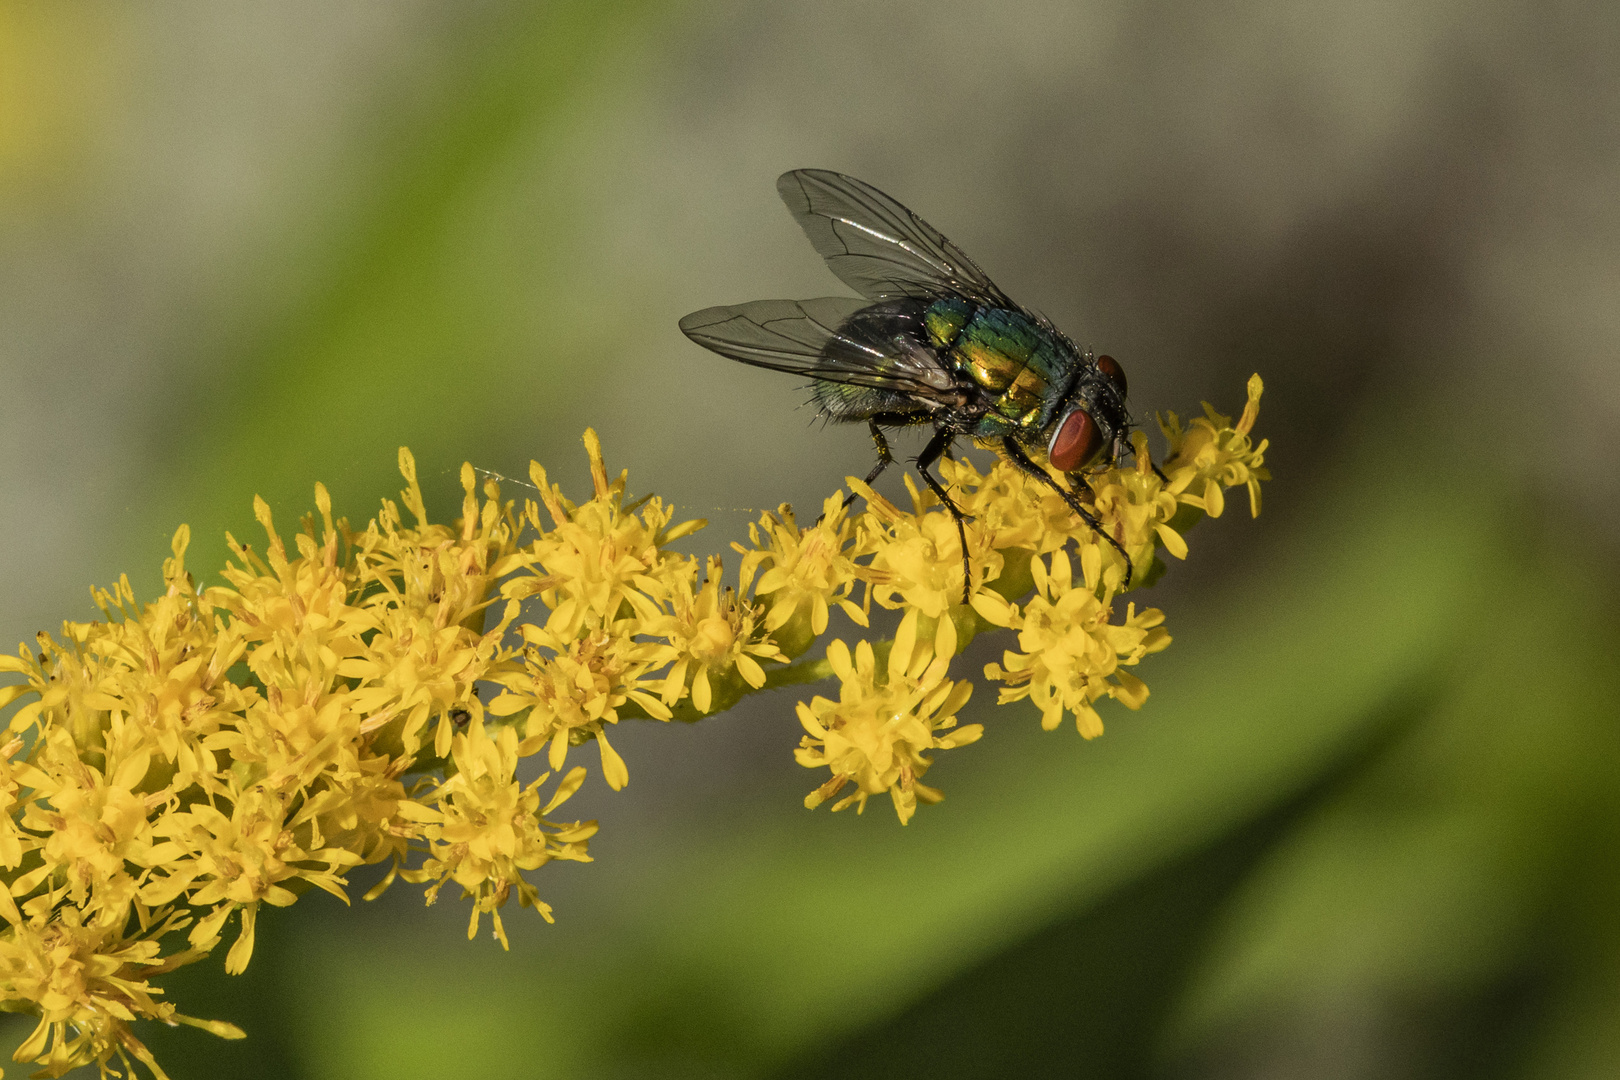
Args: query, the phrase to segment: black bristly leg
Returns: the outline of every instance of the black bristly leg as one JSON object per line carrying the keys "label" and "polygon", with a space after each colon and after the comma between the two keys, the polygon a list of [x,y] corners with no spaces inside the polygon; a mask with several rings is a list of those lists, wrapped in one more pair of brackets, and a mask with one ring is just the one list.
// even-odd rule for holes
{"label": "black bristly leg", "polygon": [[958,529],[963,559],[963,605],[969,602],[971,583],[971,569],[965,531],[965,515],[952,501],[942,483],[929,472],[929,468],[941,458],[957,433],[946,427],[937,427],[933,436],[915,461],[918,471],[926,483],[952,515]]}
{"label": "black bristly leg", "polygon": [[869,420],[869,430],[874,444],[878,453],[878,461],[864,480],[869,487],[894,460],[887,440],[877,422],[876,418]]}
{"label": "black bristly leg", "polygon": [[1058,493],[1075,513],[1091,528],[1093,532],[1120,553],[1125,562],[1127,572],[1124,584],[1128,585],[1134,574],[1134,566],[1129,555],[1116,539],[1103,530],[1101,520],[1080,502],[1076,493],[1059,485],[1049,473],[1035,464],[1013,438],[1004,438],[1002,442],[1002,450],[1013,463],[1028,474],[1041,480]]}
{"label": "black bristly leg", "polygon": [[[878,461],[866,477],[864,482],[870,487],[894,460],[889,444],[879,425],[883,424],[893,427],[905,426],[919,422],[918,418],[906,414],[890,413],[880,413],[868,419],[869,430],[878,454]],[[846,511],[858,496],[852,492],[846,496],[843,506]]]}

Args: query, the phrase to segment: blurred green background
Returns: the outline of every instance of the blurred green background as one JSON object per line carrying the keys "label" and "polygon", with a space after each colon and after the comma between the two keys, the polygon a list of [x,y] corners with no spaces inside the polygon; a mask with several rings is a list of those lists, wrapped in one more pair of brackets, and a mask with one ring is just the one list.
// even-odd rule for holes
{"label": "blurred green background", "polygon": [[[902,830],[882,806],[866,817],[805,812],[791,695],[769,696],[693,728],[639,726],[615,736],[633,781],[617,796],[593,780],[572,805],[603,822],[592,865],[545,868],[536,877],[559,922],[510,911],[511,952],[465,937],[465,905],[423,906],[410,886],[350,910],[319,894],[263,920],[252,968],[235,980],[201,965],[169,983],[183,1011],[238,1021],[251,1038],[228,1045],[191,1030],[142,1032],[174,1077],[1162,1077],[1176,1080],[1612,1076],[1620,1074],[1620,620],[1616,620],[1620,396],[1620,10],[1611,4],[1167,2],[444,3],[125,4],[0,0],[0,501],[8,515],[0,641],[92,615],[86,587],[126,572],[149,595],[175,525],[190,522],[194,569],[220,565],[226,528],[249,538],[256,492],[292,527],[320,478],[353,521],[397,490],[395,447],[414,448],[434,510],[451,516],[461,461],[521,479],[532,456],[576,488],[586,483],[580,431],[593,424],[632,483],[713,522],[688,548],[721,551],[757,510],[785,500],[808,508],[870,460],[863,432],[813,427],[793,381],[704,354],[674,330],[679,315],[710,304],[841,292],[776,200],[773,178],[790,167],[836,167],[893,192],[970,251],[1008,292],[1127,366],[1135,411],[1237,409],[1251,370],[1268,381],[1261,424],[1276,477],[1258,523],[1236,511],[1191,533],[1192,555],[1145,598],[1165,609],[1176,644],[1141,669],[1154,694],[1142,712],[1105,711],[1108,735],[1090,744],[981,688],[970,711],[989,735],[931,773],[949,797]],[[958,673],[996,657],[982,641]]]}

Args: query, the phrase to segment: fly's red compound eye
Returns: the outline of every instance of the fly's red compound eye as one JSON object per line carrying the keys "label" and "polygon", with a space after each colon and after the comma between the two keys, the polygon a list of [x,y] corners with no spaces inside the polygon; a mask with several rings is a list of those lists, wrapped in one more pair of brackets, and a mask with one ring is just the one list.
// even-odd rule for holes
{"label": "fly's red compound eye", "polygon": [[1127,383],[1126,376],[1120,364],[1112,357],[1106,354],[1098,356],[1096,362],[1098,367],[1115,386],[1123,400],[1127,395]]}
{"label": "fly's red compound eye", "polygon": [[1079,468],[1093,457],[1101,447],[1101,432],[1089,413],[1082,409],[1076,409],[1068,414],[1059,425],[1049,447],[1049,460],[1054,467],[1065,473]]}

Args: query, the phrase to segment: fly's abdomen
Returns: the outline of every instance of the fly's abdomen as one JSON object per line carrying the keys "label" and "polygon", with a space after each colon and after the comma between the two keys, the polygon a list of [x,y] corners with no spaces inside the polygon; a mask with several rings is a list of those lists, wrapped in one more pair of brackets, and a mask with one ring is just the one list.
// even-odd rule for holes
{"label": "fly's abdomen", "polygon": [[[938,361],[929,341],[926,317],[928,305],[919,299],[905,298],[877,303],[856,312],[838,328],[838,333],[826,346],[822,355],[849,365],[868,367],[875,374],[914,368],[918,362],[938,369]],[[903,392],[817,378],[813,383],[814,404],[830,419],[842,421],[863,421],[879,414],[908,415],[928,411],[911,395]]]}
{"label": "fly's abdomen", "polygon": [[975,434],[984,437],[1006,436],[1021,428],[1038,426],[1046,408],[1053,379],[1051,337],[1030,317],[1021,312],[979,307],[965,323],[953,341],[950,358],[957,373],[980,387],[991,399],[990,407],[977,426]]}

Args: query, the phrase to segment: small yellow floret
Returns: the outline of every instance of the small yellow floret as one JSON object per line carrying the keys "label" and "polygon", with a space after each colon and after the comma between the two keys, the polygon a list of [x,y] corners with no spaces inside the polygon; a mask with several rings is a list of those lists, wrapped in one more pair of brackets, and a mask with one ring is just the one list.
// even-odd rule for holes
{"label": "small yellow floret", "polygon": [[824,502],[822,517],[810,527],[799,529],[790,506],[782,505],[776,514],[765,513],[758,524],[749,526],[753,549],[732,545],[744,555],[742,574],[747,579],[757,567],[765,568],[755,587],[755,594],[769,603],[764,626],[789,656],[798,656],[811,640],[826,631],[831,607],[837,606],[859,625],[868,625],[865,611],[850,600],[855,583],[863,578],[863,568],[856,563],[852,544],[855,538],[855,520],[848,515],[843,493],[835,493]]}
{"label": "small yellow floret", "polygon": [[853,657],[840,639],[828,646],[827,657],[841,684],[839,701],[818,697],[796,709],[806,733],[795,755],[801,766],[830,769],[833,777],[804,800],[813,809],[852,782],[856,790],[832,806],[835,811],[854,803],[860,812],[870,796],[888,791],[902,824],[914,815],[918,801],[938,803],[943,794],[919,782],[932,763],[924,752],[966,745],[982,736],[982,725],[956,726],[956,714],[971,696],[971,684],[946,679],[949,657],[935,657],[930,646],[900,637],[890,649],[885,673],[879,673],[871,643],[859,641]]}
{"label": "small yellow floret", "polygon": [[509,947],[499,912],[515,889],[521,906],[534,907],[549,923],[552,910],[518,871],[533,870],[553,860],[588,862],[587,841],[597,830],[595,822],[553,823],[543,816],[565,802],[584,781],[585,768],[577,767],[561,780],[551,799],[542,808],[539,789],[550,776],[549,772],[522,786],[514,777],[519,756],[517,732],[506,726],[492,739],[479,723],[453,739],[452,759],[457,769],[450,779],[435,787],[424,802],[438,811],[436,820],[430,819],[423,831],[431,853],[420,869],[400,872],[407,880],[431,882],[426,898],[431,905],[445,882],[454,880],[474,902],[468,929],[469,939],[476,934],[481,914],[491,914],[495,935],[504,947]]}
{"label": "small yellow floret", "polygon": [[1169,646],[1170,636],[1162,629],[1163,614],[1154,608],[1138,613],[1132,603],[1120,624],[1111,623],[1112,605],[1097,596],[1088,580],[1073,582],[1068,555],[1061,551],[1032,563],[1037,592],[1022,608],[993,594],[976,599],[976,609],[991,623],[1018,629],[1019,650],[1005,652],[1002,667],[992,663],[985,667],[985,678],[1006,683],[998,697],[1000,704],[1031,697],[1042,713],[1042,727],[1050,731],[1058,726],[1064,711],[1074,714],[1081,735],[1089,739],[1101,734],[1104,726],[1092,705],[1100,696],[1112,697],[1134,710],[1147,699],[1147,686],[1121,667],[1137,665],[1143,657]]}

